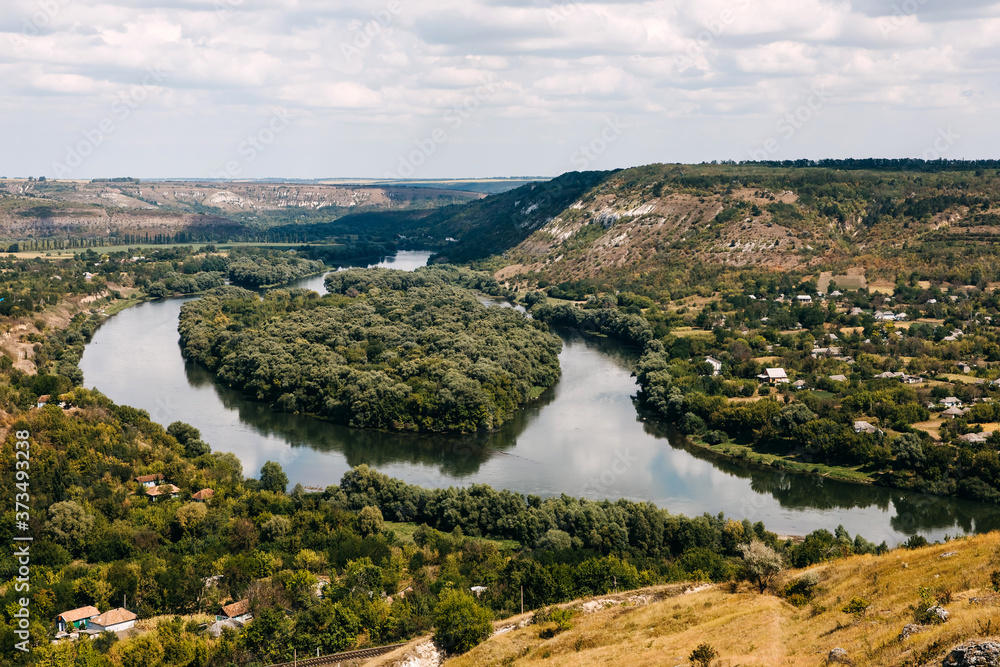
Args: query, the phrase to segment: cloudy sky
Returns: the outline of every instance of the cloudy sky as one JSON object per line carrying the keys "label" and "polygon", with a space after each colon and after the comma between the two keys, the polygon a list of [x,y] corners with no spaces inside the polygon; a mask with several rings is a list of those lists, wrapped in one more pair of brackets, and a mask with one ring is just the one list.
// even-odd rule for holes
{"label": "cloudy sky", "polygon": [[141,177],[425,177],[553,175],[576,169],[604,169],[657,162],[844,157],[1000,158],[998,114],[1000,3],[981,0],[669,0],[648,1],[450,0],[4,0],[0,21],[0,175],[84,178],[130,175]]}

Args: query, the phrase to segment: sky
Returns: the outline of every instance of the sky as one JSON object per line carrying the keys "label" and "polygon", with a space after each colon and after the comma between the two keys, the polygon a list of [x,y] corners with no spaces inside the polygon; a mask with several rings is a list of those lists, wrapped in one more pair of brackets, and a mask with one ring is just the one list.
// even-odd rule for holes
{"label": "sky", "polygon": [[659,162],[846,157],[1000,158],[997,116],[1000,81],[1000,2],[971,0],[661,0],[651,2],[511,0],[3,0],[0,27],[0,175],[11,177],[88,178],[127,176],[146,178],[411,178],[553,176],[569,171],[626,167]]}

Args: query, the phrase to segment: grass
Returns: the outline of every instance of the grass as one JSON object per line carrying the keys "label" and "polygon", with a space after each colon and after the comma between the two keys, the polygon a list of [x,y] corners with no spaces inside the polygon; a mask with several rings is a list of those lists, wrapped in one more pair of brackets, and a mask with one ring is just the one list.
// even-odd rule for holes
{"label": "grass", "polygon": [[[386,529],[394,532],[400,542],[414,544],[413,534],[419,526],[415,523],[409,522],[394,522],[386,521],[384,524]],[[521,549],[521,544],[517,540],[498,540],[479,537],[475,537],[466,535],[465,538],[477,541],[494,543],[499,549]]]}
{"label": "grass", "polygon": [[[855,667],[938,664],[953,646],[1000,627],[1000,603],[990,586],[990,572],[1000,566],[1000,534],[994,533],[911,551],[896,550],[882,556],[856,556],[810,567],[820,581],[811,605],[799,608],[770,593],[759,594],[744,584],[734,587],[723,585],[642,603],[640,595],[654,590],[635,591],[625,600],[590,613],[576,615],[572,628],[549,639],[539,637],[540,626],[529,625],[493,637],[467,654],[448,661],[447,666],[500,665],[594,666],[601,665],[689,665],[688,657],[699,644],[708,643],[720,654],[713,665],[746,667],[782,665],[809,667],[824,664],[825,656],[835,647],[844,648]],[[911,623],[920,585],[928,587],[936,596],[951,597],[944,605],[950,614],[949,620],[903,640],[897,639],[904,625]],[[857,618],[840,610],[856,595],[871,602],[867,612]],[[804,570],[783,572],[781,584],[802,577]],[[972,603],[978,597],[985,603]]]}
{"label": "grass", "polygon": [[747,461],[762,466],[821,476],[839,480],[857,483],[869,484],[874,481],[873,476],[855,467],[833,466],[819,463],[799,461],[792,457],[784,456],[758,451],[748,446],[732,442],[727,442],[716,445],[710,445],[699,438],[689,436],[689,441],[697,446],[736,460]]}

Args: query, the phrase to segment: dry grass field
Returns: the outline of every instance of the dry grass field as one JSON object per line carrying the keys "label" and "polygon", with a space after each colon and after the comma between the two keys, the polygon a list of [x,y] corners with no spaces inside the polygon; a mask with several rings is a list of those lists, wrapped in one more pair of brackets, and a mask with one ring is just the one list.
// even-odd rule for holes
{"label": "dry grass field", "polygon": [[[701,643],[709,643],[719,654],[714,664],[720,667],[792,665],[819,666],[834,647],[844,648],[856,667],[939,664],[950,648],[968,639],[1000,633],[1000,596],[991,590],[990,572],[1000,569],[1000,534],[990,534],[911,551],[899,549],[882,556],[858,556],[809,568],[820,580],[813,602],[799,609],[771,593],[760,595],[743,584],[735,592],[726,584],[686,593],[676,587],[662,587],[568,604],[581,610],[570,629],[544,640],[539,632],[555,624],[517,627],[494,637],[467,654],[445,662],[456,667],[488,665],[538,665],[583,667],[601,665],[690,665],[689,655]],[[900,641],[902,627],[913,622],[919,587],[925,587],[942,600],[950,615],[946,623],[924,627],[922,632]],[[856,617],[840,610],[856,596],[870,603],[865,613]],[[807,571],[787,571],[783,581],[791,581]],[[524,619],[514,618],[497,624],[505,629]]]}

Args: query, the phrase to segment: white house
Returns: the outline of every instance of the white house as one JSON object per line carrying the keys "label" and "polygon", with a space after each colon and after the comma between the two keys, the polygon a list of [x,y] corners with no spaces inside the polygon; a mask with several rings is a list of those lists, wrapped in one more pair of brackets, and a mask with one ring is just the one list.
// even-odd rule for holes
{"label": "white house", "polygon": [[710,356],[705,358],[705,362],[711,365],[713,369],[713,375],[718,376],[721,372],[722,366],[722,362]]}
{"label": "white house", "polygon": [[156,486],[166,478],[161,474],[152,474],[148,475],[145,475],[135,478],[138,483],[147,488]]}
{"label": "white house", "polygon": [[134,627],[137,617],[135,613],[123,608],[118,608],[106,612],[98,616],[91,618],[89,622],[89,629],[95,631],[102,632],[100,631],[120,632]]}
{"label": "white house", "polygon": [[969,443],[973,443],[980,444],[985,443],[991,434],[988,432],[981,432],[977,433],[970,433],[960,436],[959,440]]}
{"label": "white house", "polygon": [[812,297],[808,295],[796,295],[796,301],[801,304],[804,303],[812,303]]}
{"label": "white house", "polygon": [[962,401],[953,396],[944,398],[940,402],[942,406],[948,407],[952,407],[961,408],[963,404]]}

